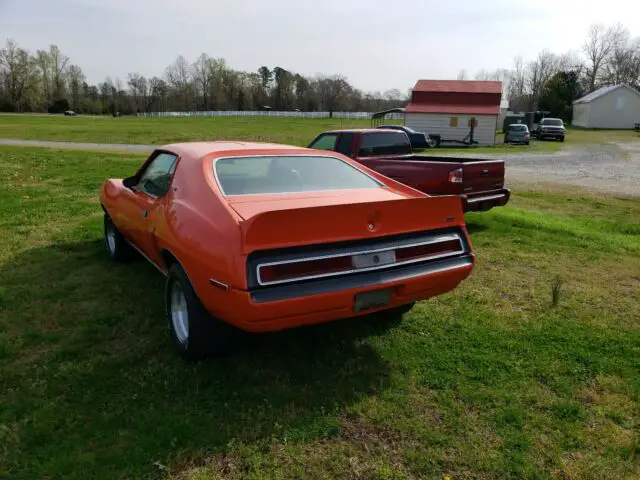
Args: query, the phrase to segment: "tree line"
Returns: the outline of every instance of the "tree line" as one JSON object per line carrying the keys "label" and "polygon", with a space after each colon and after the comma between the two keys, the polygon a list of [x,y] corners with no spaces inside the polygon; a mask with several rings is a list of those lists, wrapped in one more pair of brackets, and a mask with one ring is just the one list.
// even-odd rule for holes
{"label": "tree line", "polygon": [[[181,54],[164,71],[163,75],[149,78],[135,72],[129,73],[126,80],[108,78],[95,85],[89,84],[80,66],[75,64],[54,45],[32,54],[10,39],[0,51],[0,111],[21,112],[60,112],[69,109],[88,114],[132,113],[162,111],[227,110],[257,110],[261,109],[315,111],[375,111],[406,105],[410,95],[397,89],[380,92],[364,92],[354,87],[341,75],[318,75],[310,77],[278,67],[261,66],[254,72],[236,71],[221,58],[215,58],[203,53],[191,63]],[[525,63],[521,57],[516,58],[512,68],[477,72],[474,78],[480,80],[499,80],[503,82],[503,92],[513,111],[547,110],[567,121],[571,121],[572,101],[602,86],[623,83],[640,90],[640,38],[632,38],[628,29],[619,24],[608,26],[596,24],[591,26],[580,50],[559,54],[543,49],[533,61]],[[457,79],[468,79],[467,71],[461,70]]]}
{"label": "tree line", "polygon": [[141,112],[215,110],[257,110],[261,109],[313,111],[374,111],[403,105],[408,101],[407,94],[394,89],[383,92],[364,92],[354,87],[341,75],[319,75],[312,77],[304,76],[281,67],[262,66],[255,72],[245,72],[232,69],[223,58],[215,58],[203,53],[192,63],[180,54],[165,70],[163,75],[148,78],[136,72],[129,73],[126,80],[108,77],[102,82],[94,85],[87,82],[81,67],[75,64],[54,45],[32,54],[9,38],[4,48],[0,50],[0,111],[13,112],[43,112],[58,113],[69,109],[85,114],[131,114]]}
{"label": "tree line", "polygon": [[[484,80],[499,80],[503,82],[504,95],[509,101],[510,110],[521,112],[525,111],[546,110],[570,123],[572,117],[572,103],[579,98],[601,87],[623,83],[640,91],[640,37],[633,38],[627,28],[620,24],[611,25],[595,24],[589,28],[586,39],[579,50],[559,54],[545,50],[541,51],[534,60],[525,63],[521,57],[515,58],[512,69],[499,69],[495,71],[482,70],[475,75],[475,79]],[[459,74],[458,79],[467,79],[467,74],[463,69]]]}

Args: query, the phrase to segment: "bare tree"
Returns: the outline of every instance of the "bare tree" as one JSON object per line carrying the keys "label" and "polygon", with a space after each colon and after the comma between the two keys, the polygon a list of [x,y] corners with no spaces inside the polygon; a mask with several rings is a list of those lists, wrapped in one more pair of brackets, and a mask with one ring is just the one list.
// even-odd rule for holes
{"label": "bare tree", "polygon": [[[389,90],[388,90],[383,93],[383,97],[384,99],[393,103],[398,103],[404,101],[405,99],[402,93],[399,89],[391,89]],[[356,93],[355,89],[354,91],[354,95]],[[358,91],[358,93],[360,93],[361,94],[362,93]]]}
{"label": "bare tree", "polygon": [[55,99],[61,98],[64,94],[64,84],[67,65],[69,58],[61,53],[59,49],[56,45],[50,45],[49,54],[52,77],[52,85],[53,89],[52,93]]}
{"label": "bare tree", "polygon": [[179,55],[173,63],[166,68],[165,75],[169,86],[173,89],[175,96],[181,99],[182,106],[185,110],[189,110],[190,103],[189,98],[190,82],[191,76],[189,64],[184,56]]}
{"label": "bare tree", "polygon": [[80,67],[76,65],[71,65],[68,69],[68,82],[72,100],[71,104],[73,109],[77,110],[80,106],[80,98],[81,96],[83,83],[85,82],[85,77]]}
{"label": "bare tree", "polygon": [[149,93],[148,102],[146,106],[147,111],[151,110],[152,107],[159,111],[165,111],[166,107],[166,99],[168,91],[168,87],[165,81],[157,77],[154,77],[149,80]]}
{"label": "bare tree", "polygon": [[215,78],[215,68],[212,68],[212,64],[216,61],[203,52],[192,65],[192,75],[197,94],[202,96],[203,109],[207,110],[209,106],[209,97],[212,84]]}
{"label": "bare tree", "polygon": [[133,98],[134,108],[136,111],[141,109],[147,111],[148,105],[148,95],[149,91],[147,79],[138,73],[129,73],[127,83]]}
{"label": "bare tree", "polygon": [[467,80],[467,73],[465,69],[461,69],[458,74],[457,79],[458,80]]}
{"label": "bare tree", "polygon": [[52,97],[52,85],[51,87],[52,77],[51,60],[49,55],[47,51],[43,50],[37,50],[35,60],[39,69],[42,80],[43,93],[45,102],[48,103],[51,101]]}
{"label": "bare tree", "polygon": [[32,76],[31,60],[27,51],[18,47],[17,43],[9,39],[6,44],[5,48],[0,50],[0,69],[4,71],[7,81],[6,87],[9,95],[9,100],[15,107],[17,111],[21,111],[23,96]]}
{"label": "bare tree", "polygon": [[587,86],[588,91],[594,91],[596,86],[602,75],[605,67],[611,56],[621,41],[621,37],[625,36],[625,29],[619,24],[613,26],[607,27],[601,24],[593,24],[588,31],[588,36],[583,46],[583,50],[587,58],[586,68]]}
{"label": "bare tree", "polygon": [[535,61],[529,63],[526,72],[526,84],[527,88],[530,93],[530,104],[528,108],[535,109],[542,94],[544,88],[547,83],[559,70],[559,57],[547,50],[542,50]]}
{"label": "bare tree", "polygon": [[603,81],[608,84],[617,84],[622,83],[630,85],[637,85],[640,74],[640,38],[632,41],[629,31],[621,27],[614,36],[614,45],[605,65],[603,69]]}

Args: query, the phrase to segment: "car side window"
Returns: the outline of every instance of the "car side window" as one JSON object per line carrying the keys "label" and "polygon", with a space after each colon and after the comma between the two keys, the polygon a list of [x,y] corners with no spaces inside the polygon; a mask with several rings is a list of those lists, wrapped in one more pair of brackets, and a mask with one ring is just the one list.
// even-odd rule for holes
{"label": "car side window", "polygon": [[348,156],[352,156],[353,133],[344,133],[340,135],[340,136],[335,147],[335,151],[344,155]]}
{"label": "car side window", "polygon": [[309,148],[317,149],[322,150],[328,150],[335,151],[337,136],[338,138],[338,134],[323,134],[311,144]]}
{"label": "car side window", "polygon": [[172,177],[176,166],[177,156],[173,154],[165,152],[161,152],[155,157],[143,172],[137,185],[138,189],[143,192],[156,197],[162,196],[168,193]]}

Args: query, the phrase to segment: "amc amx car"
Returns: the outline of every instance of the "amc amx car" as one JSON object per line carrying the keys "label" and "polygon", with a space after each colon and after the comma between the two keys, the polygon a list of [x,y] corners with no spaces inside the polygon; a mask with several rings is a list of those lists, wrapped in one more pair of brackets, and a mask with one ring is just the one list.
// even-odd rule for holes
{"label": "amc amx car", "polygon": [[234,327],[253,332],[266,332],[384,311],[397,316],[409,310],[414,302],[450,291],[469,275],[476,260],[465,228],[461,200],[456,196],[431,197],[379,174],[338,153],[272,144],[233,142],[196,142],[163,146],[154,151],[135,175],[124,179],[106,179],[99,195],[104,214],[105,249],[113,260],[127,260],[135,249],[166,275],[165,303],[170,334],[177,351],[185,358],[192,359],[227,350]]}

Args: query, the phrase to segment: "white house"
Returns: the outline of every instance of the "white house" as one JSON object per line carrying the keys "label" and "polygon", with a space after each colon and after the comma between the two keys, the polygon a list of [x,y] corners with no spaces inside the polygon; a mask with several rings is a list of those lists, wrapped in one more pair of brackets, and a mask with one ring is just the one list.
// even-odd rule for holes
{"label": "white house", "polygon": [[634,89],[624,84],[603,87],[573,102],[573,116],[572,125],[585,128],[620,129],[632,129],[635,122],[640,122],[640,93]]}
{"label": "white house", "polygon": [[502,85],[499,81],[424,80],[419,80],[413,89],[411,101],[405,109],[405,125],[418,131],[430,134],[440,134],[443,141],[451,140],[464,141],[469,139],[472,120],[475,125],[473,134],[474,140],[480,145],[494,145],[496,140],[496,132],[501,105]]}

